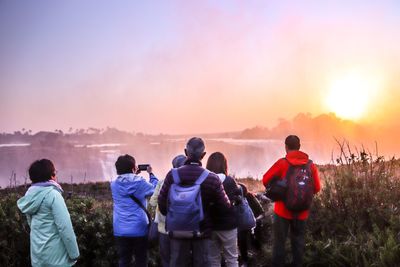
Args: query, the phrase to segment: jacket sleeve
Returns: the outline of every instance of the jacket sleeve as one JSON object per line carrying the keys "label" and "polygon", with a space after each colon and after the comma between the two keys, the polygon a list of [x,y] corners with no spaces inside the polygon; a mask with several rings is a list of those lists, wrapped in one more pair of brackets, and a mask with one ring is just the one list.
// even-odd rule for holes
{"label": "jacket sleeve", "polygon": [[281,177],[283,176],[282,169],[284,168],[281,168],[282,162],[283,160],[281,159],[279,160],[273,164],[273,166],[263,175],[263,179],[262,181],[264,185],[265,186],[266,186],[270,183],[273,178],[277,177]]}
{"label": "jacket sleeve", "polygon": [[154,192],[156,186],[158,182],[158,180],[152,173],[150,176],[150,180],[148,183],[143,177],[138,186],[139,187],[133,186],[128,190],[130,195],[133,195],[140,200],[144,199],[149,196],[151,196]]}
{"label": "jacket sleeve", "polygon": [[31,227],[31,223],[32,219],[31,215],[27,214],[26,213],[27,222],[29,226],[30,227]]}
{"label": "jacket sleeve", "polygon": [[62,241],[65,246],[70,259],[74,260],[79,257],[79,250],[69,213],[64,200],[60,193],[56,192],[54,195],[54,199],[51,206],[52,212],[54,219],[55,224],[57,228]]}
{"label": "jacket sleeve", "polygon": [[233,205],[240,201],[241,197],[241,191],[239,186],[233,178],[231,178],[232,182],[230,184],[230,188],[229,192],[226,192],[231,203]]}
{"label": "jacket sleeve", "polygon": [[161,180],[158,182],[153,194],[150,199],[149,204],[154,207],[157,206],[158,198],[160,191],[164,181],[162,180]]}
{"label": "jacket sleeve", "polygon": [[319,192],[321,188],[321,186],[318,170],[316,166],[314,165],[316,164],[312,164],[312,165],[311,169],[314,181],[314,190],[315,188],[314,192],[315,194]]}
{"label": "jacket sleeve", "polygon": [[[212,179],[214,179],[215,184],[214,197],[215,204],[219,206],[228,208],[231,207],[231,204],[227,195],[221,182],[219,178],[215,176],[213,176]],[[206,179],[210,179],[210,175],[209,177]]]}
{"label": "jacket sleeve", "polygon": [[159,180],[155,175],[151,173],[150,176],[150,184],[154,185],[153,186],[154,189],[157,185]]}
{"label": "jacket sleeve", "polygon": [[162,186],[158,197],[158,201],[159,209],[162,215],[166,216],[167,212],[167,204],[169,191],[170,187],[173,182],[171,171],[170,171],[165,178],[163,186]]}

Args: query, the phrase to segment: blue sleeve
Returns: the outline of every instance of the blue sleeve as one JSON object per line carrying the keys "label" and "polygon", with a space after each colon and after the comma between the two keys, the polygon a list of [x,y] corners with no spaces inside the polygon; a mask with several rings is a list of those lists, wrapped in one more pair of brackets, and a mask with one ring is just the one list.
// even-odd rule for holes
{"label": "blue sleeve", "polygon": [[150,177],[150,182],[148,182],[144,179],[141,181],[134,193],[134,196],[141,200],[146,198],[147,197],[151,196],[154,192],[156,185],[157,187],[158,180],[155,176],[151,174]]}
{"label": "blue sleeve", "polygon": [[158,179],[155,175],[151,173],[150,176],[150,183],[153,185],[154,189],[157,185],[159,180]]}

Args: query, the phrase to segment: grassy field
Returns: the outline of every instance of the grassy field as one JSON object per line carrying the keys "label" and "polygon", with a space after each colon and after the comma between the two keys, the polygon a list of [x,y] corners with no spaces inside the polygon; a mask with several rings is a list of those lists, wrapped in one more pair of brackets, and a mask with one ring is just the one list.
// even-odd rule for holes
{"label": "grassy field", "polygon": [[[319,166],[323,188],[314,200],[307,228],[305,262],[305,266],[400,266],[400,164],[398,160],[386,160],[363,153],[355,155],[349,152],[342,154],[335,165]],[[63,185],[66,193],[67,203],[78,239],[81,256],[76,266],[116,266],[116,254],[113,247],[112,226],[112,202],[108,183],[89,183],[84,185]],[[29,266],[29,228],[24,217],[16,208],[16,200],[27,190],[21,186],[20,188],[0,190],[0,261],[3,266]],[[264,206],[266,213],[262,226],[258,229],[260,234],[258,237],[262,248],[251,248],[252,266],[271,266],[271,241],[272,205],[259,194],[260,200]],[[255,192],[264,190],[260,181],[247,178],[238,180],[246,184],[251,191]],[[159,262],[157,249],[153,247],[150,251],[150,266],[158,266]],[[291,256],[288,252],[288,264]]]}

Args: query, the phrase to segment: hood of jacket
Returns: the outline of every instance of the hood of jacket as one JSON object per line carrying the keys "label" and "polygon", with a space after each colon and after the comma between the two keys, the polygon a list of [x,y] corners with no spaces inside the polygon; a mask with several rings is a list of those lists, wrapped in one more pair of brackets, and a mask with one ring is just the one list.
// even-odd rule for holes
{"label": "hood of jacket", "polygon": [[295,165],[295,166],[307,164],[309,157],[306,153],[296,150],[298,151],[290,151],[286,154],[286,158],[290,164]]}
{"label": "hood of jacket", "polygon": [[138,175],[131,173],[126,173],[128,174],[123,174],[118,176],[115,180],[115,184],[117,185],[116,189],[121,196],[128,196],[132,194],[133,193],[134,195],[136,191],[140,191],[142,190],[141,185],[144,178]]}
{"label": "hood of jacket", "polygon": [[55,186],[31,186],[28,190],[24,196],[17,201],[18,208],[23,212],[21,213],[32,215],[36,213],[39,209],[43,201],[48,194],[53,190],[55,190]]}

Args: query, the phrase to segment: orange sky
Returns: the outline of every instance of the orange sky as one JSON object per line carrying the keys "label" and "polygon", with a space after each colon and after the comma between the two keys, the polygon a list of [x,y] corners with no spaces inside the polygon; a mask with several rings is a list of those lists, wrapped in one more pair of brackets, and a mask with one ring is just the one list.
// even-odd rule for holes
{"label": "orange sky", "polygon": [[[173,1],[169,5],[159,4],[122,2],[118,4],[103,2],[97,4],[43,1],[33,4],[23,4],[16,2],[0,4],[0,55],[5,59],[0,61],[0,131],[9,132],[26,128],[32,131],[92,127],[103,128],[109,126],[130,131],[152,133],[201,133],[240,130],[257,125],[274,126],[279,118],[291,118],[300,112],[309,112],[315,115],[343,110],[349,105],[357,107],[361,98],[365,102],[358,122],[398,126],[400,91],[400,30],[399,4],[391,1],[377,1],[323,3],[274,1],[251,3],[238,1],[189,3],[185,1]],[[339,99],[333,108],[328,106],[327,99],[334,84],[339,84]]]}

